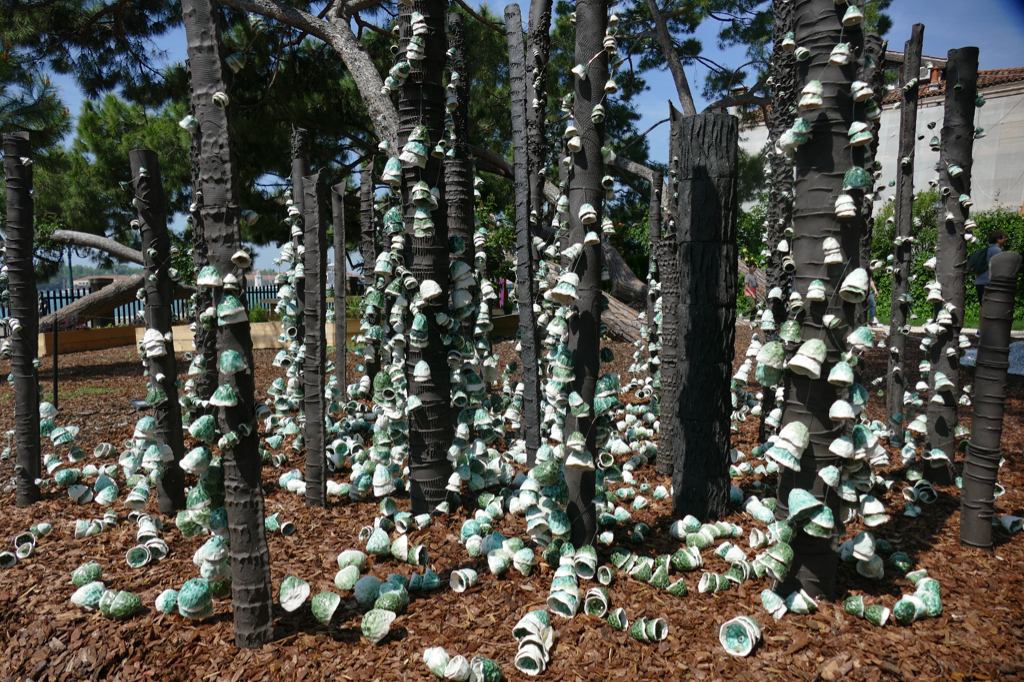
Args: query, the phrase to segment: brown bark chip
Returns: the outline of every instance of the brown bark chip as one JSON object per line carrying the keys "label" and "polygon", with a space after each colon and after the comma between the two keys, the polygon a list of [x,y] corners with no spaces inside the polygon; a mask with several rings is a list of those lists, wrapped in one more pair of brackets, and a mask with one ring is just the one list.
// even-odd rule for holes
{"label": "brown bark chip", "polygon": [[[528,579],[513,572],[499,579],[490,575],[483,559],[470,559],[456,540],[465,511],[411,535],[429,548],[430,564],[446,584],[451,569],[473,566],[481,575],[478,587],[459,595],[445,587],[428,594],[414,594],[409,609],[395,620],[390,637],[374,648],[360,636],[362,610],[346,592],[329,628],[315,621],[307,604],[291,615],[275,606],[276,640],[259,651],[234,648],[230,599],[215,601],[214,615],[200,623],[154,611],[155,596],[199,574],[191,559],[204,538],[184,539],[167,516],[163,533],[172,553],[155,565],[134,572],[124,563],[124,553],[134,545],[134,528],[119,501],[114,508],[122,519],[116,527],[86,540],[73,539],[73,519],[101,516],[98,506],[74,507],[64,493],[49,488],[34,507],[15,508],[13,492],[0,493],[2,544],[40,520],[54,524],[53,532],[40,540],[34,557],[0,573],[0,680],[249,680],[434,680],[421,659],[425,648],[442,645],[450,654],[494,657],[509,680],[529,680],[514,668],[513,624],[529,610],[543,608],[554,570],[540,564]],[[657,645],[643,645],[589,616],[551,620],[559,634],[548,671],[536,679],[595,682],[691,679],[769,681],[1018,680],[1024,672],[1024,538],[994,530],[995,554],[959,547],[959,496],[956,487],[940,489],[940,499],[915,520],[900,515],[902,479],[896,464],[883,475],[897,482],[884,496],[894,513],[892,522],[874,531],[942,582],[943,614],[911,625],[879,628],[844,613],[841,602],[823,603],[813,616],[787,615],[778,623],[760,608],[759,595],[768,583],[756,580],[713,596],[697,594],[698,573],[682,575],[691,593],[680,599],[619,574],[609,589],[612,607],[623,606],[632,622],[642,616],[667,618],[670,637]],[[302,467],[304,454],[288,450],[285,469],[263,468],[267,513],[279,512],[298,526],[295,536],[269,536],[274,595],[285,575],[294,574],[310,582],[313,593],[335,589],[336,556],[344,549],[362,548],[357,532],[378,514],[377,503],[330,499],[326,508],[311,508],[276,484],[283,470]],[[78,442],[89,453],[101,440],[118,445],[129,437],[139,416],[127,403],[146,394],[137,354],[129,348],[61,356],[59,424],[81,426]],[[143,598],[143,613],[120,623],[71,606],[70,571],[90,559],[100,562],[107,587],[134,591]],[[995,500],[998,515],[1024,512],[1024,388],[1012,383],[1008,395],[1002,447],[1006,460],[998,479],[1008,492]],[[888,566],[883,581],[869,582],[848,565],[840,565],[838,599],[854,594],[889,607],[913,586]],[[717,639],[720,623],[741,614],[754,615],[764,631],[763,642],[749,658],[727,656]],[[668,536],[672,500],[654,501],[632,515],[653,529],[639,552],[651,555],[670,553],[679,545]],[[271,366],[273,351],[256,351],[257,400],[281,371]],[[370,559],[366,572],[384,578],[389,572],[410,576],[415,568],[386,558]],[[748,417],[733,436],[733,445],[748,453],[756,443],[758,420]],[[612,343],[616,359],[601,370],[618,372],[627,382],[632,345]],[[12,391],[0,382],[0,432],[12,428]],[[884,376],[887,358],[883,348],[867,354],[864,377]],[[636,471],[637,484],[670,485],[650,463]],[[496,528],[506,535],[525,537],[523,517],[505,517]],[[916,383],[920,352],[913,341],[908,352],[908,384]],[[750,328],[737,327],[736,366],[740,364],[750,339]],[[870,419],[884,419],[884,400],[871,385]],[[515,357],[511,342],[495,343],[502,365]],[[706,570],[724,572],[727,564],[706,551]],[[5,486],[13,474],[13,461],[0,459],[0,479]],[[748,530],[755,524],[734,509],[727,518]],[[733,481],[753,494],[754,476]],[[355,356],[348,357],[349,382],[355,381]],[[972,370],[963,370],[962,384],[973,384]],[[408,510],[408,496],[397,496],[399,509]],[[9,372],[9,362],[0,360],[0,375]],[[179,373],[188,366],[179,355]],[[332,475],[341,482],[347,470]]]}

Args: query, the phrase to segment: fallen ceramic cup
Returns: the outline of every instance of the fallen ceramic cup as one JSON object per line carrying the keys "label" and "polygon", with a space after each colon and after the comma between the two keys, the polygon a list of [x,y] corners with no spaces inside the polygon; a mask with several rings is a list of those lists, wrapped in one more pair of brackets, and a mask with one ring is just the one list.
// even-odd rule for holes
{"label": "fallen ceramic cup", "polygon": [[729,654],[744,657],[750,654],[761,638],[761,630],[758,623],[752,618],[746,615],[737,617],[726,622],[720,627],[719,641]]}

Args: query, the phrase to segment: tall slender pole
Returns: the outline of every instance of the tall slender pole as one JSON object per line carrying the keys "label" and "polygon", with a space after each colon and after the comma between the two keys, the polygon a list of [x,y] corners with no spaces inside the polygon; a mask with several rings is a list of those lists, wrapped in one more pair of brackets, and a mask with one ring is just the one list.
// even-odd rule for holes
{"label": "tall slender pole", "polygon": [[17,506],[29,506],[40,499],[40,491],[36,481],[42,474],[40,450],[38,369],[34,366],[38,352],[38,329],[37,292],[33,264],[34,242],[34,202],[31,194],[33,177],[29,132],[3,134],[3,146],[6,187],[6,250],[5,263],[8,268],[8,286],[10,297],[10,317],[20,323],[21,329],[12,329],[11,370],[14,392],[15,442],[17,448],[16,501]]}
{"label": "tall slender pole", "polygon": [[[936,312],[947,305],[951,320],[933,340],[930,349],[931,370],[929,380],[931,398],[928,402],[928,441],[925,446],[928,451],[941,450],[945,455],[945,460],[932,456],[926,460],[926,477],[935,485],[951,485],[954,479],[952,463],[955,453],[955,434],[960,386],[959,375],[958,340],[963,324],[963,312],[966,300],[965,277],[967,254],[965,235],[965,223],[970,210],[960,198],[971,193],[971,186],[975,104],[977,93],[978,47],[967,47],[949,51],[946,67],[946,82],[944,116],[940,136],[939,185],[941,197],[938,210],[936,279],[941,286],[942,303],[936,305]],[[954,385],[948,390],[935,392],[935,378],[941,371]]]}
{"label": "tall slender pole", "polygon": [[522,378],[524,389],[521,419],[526,447],[528,464],[532,465],[541,442],[539,347],[536,321],[532,303],[534,274],[530,228],[530,194],[527,146],[526,85],[521,17],[518,5],[510,4],[505,7],[506,31],[509,49],[509,56],[513,141],[514,148],[516,240],[517,247],[516,282],[520,315],[519,325],[523,367]]}
{"label": "tall slender pole", "polygon": [[335,377],[339,390],[345,390],[347,370],[346,364],[347,354],[347,254],[345,244],[346,232],[344,204],[344,193],[347,185],[343,182],[331,187],[335,266],[334,272],[335,340]]}
{"label": "tall slender pole", "polygon": [[[173,318],[172,310],[174,283],[169,276],[170,258],[170,240],[167,226],[166,203],[161,180],[159,160],[155,152],[148,150],[131,150],[129,154],[137,209],[145,276],[145,326],[166,337],[171,333]],[[185,508],[184,473],[178,464],[184,454],[181,411],[176,383],[177,369],[173,344],[169,341],[164,344],[166,354],[146,358],[150,385],[163,392],[163,399],[154,404],[154,414],[157,424],[157,442],[171,449],[172,461],[168,462],[163,476],[157,483],[159,509],[166,514]]]}
{"label": "tall slender pole", "polygon": [[894,433],[892,443],[902,444],[905,425],[904,410],[906,337],[901,331],[906,324],[910,304],[906,299],[909,292],[910,263],[912,252],[910,238],[913,232],[913,205],[915,156],[919,91],[918,85],[924,29],[924,24],[914,24],[910,40],[905,43],[902,91],[898,181],[896,189],[894,254],[890,320],[888,365],[886,399],[887,417]]}
{"label": "tall slender pole", "polygon": [[326,281],[326,228],[321,209],[321,173],[302,177],[303,193],[305,254],[304,258],[305,278],[304,342],[306,349],[303,370],[306,456],[305,461],[306,492],[305,497],[307,506],[324,506],[326,502],[326,451],[327,439],[325,419],[326,311],[325,297]]}
{"label": "tall slender pole", "polygon": [[[568,346],[573,355],[574,380],[571,385],[587,404],[594,406],[590,417],[578,417],[570,413],[566,415],[565,433],[577,431],[585,435],[587,451],[596,454],[596,386],[600,369],[602,244],[585,244],[585,235],[591,230],[599,230],[605,192],[601,184],[604,172],[602,149],[605,139],[603,122],[593,122],[593,110],[605,97],[604,89],[608,79],[608,55],[603,46],[608,17],[606,0],[578,0],[576,12],[575,62],[588,65],[586,80],[575,78],[574,117],[582,143],[581,149],[573,154],[569,182],[569,244],[583,244],[582,253],[574,268],[579,277],[578,297],[573,306],[574,314],[569,324]],[[594,500],[596,475],[594,470],[565,467],[565,478],[568,494],[566,512],[571,522],[572,543],[577,547],[593,543],[597,534],[597,515]],[[588,204],[596,213],[595,222],[588,224],[583,223],[582,210]]]}
{"label": "tall slender pole", "polygon": [[[237,405],[217,408],[218,424],[223,435],[233,434],[233,443],[222,440],[225,495],[229,534],[232,577],[232,605],[236,647],[257,648],[273,638],[273,603],[269,552],[266,539],[264,501],[261,484],[261,461],[258,449],[259,435],[252,427],[255,418],[253,371],[232,374],[219,374],[221,385],[231,385],[238,399]],[[182,0],[182,10],[193,77],[192,101],[202,136],[202,153],[199,157],[199,186],[202,192],[201,214],[209,252],[209,262],[223,276],[235,272],[241,287],[240,303],[246,308],[244,271],[231,260],[241,246],[240,219],[235,162],[231,149],[228,110],[230,105],[225,106],[223,67],[220,55],[220,34],[214,0]],[[245,309],[246,320],[227,319],[216,327],[216,349],[221,358],[226,351],[239,352],[249,369],[254,367],[251,332]],[[214,288],[213,303],[218,306],[226,298],[224,288]]]}

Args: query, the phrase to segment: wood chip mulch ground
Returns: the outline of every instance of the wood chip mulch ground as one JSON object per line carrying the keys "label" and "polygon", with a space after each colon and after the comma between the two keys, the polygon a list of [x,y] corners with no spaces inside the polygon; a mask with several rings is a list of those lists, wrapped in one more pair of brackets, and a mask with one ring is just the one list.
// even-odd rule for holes
{"label": "wood chip mulch ground", "polygon": [[[527,579],[513,572],[500,579],[488,574],[484,559],[471,560],[456,540],[464,511],[413,534],[413,541],[429,547],[430,567],[441,575],[444,587],[428,594],[415,594],[407,612],[398,617],[387,640],[373,647],[360,637],[361,610],[347,593],[329,628],[317,623],[307,605],[291,615],[275,606],[276,641],[255,652],[234,648],[230,599],[215,602],[215,615],[199,623],[155,612],[154,599],[163,590],[198,576],[191,557],[204,538],[185,540],[168,517],[163,534],[172,554],[152,567],[132,571],[123,560],[136,532],[120,503],[114,505],[122,520],[115,528],[86,540],[73,539],[73,520],[101,516],[100,506],[75,507],[64,493],[51,490],[38,505],[25,509],[15,507],[13,491],[0,495],[0,545],[38,521],[52,522],[54,531],[40,541],[34,557],[0,573],[0,680],[146,680],[434,680],[421,659],[425,648],[443,645],[450,654],[494,657],[510,680],[528,679],[514,668],[513,624],[529,610],[544,607],[553,571],[542,565]],[[994,555],[959,546],[959,492],[951,487],[916,520],[897,514],[876,532],[942,583],[943,612],[939,618],[879,628],[843,613],[842,599],[853,593],[890,607],[912,584],[887,566],[885,579],[874,583],[859,576],[851,565],[839,566],[839,599],[809,616],[787,615],[777,623],[761,608],[759,596],[767,581],[753,581],[714,596],[697,594],[698,572],[685,575],[690,594],[682,599],[619,575],[610,589],[612,605],[624,607],[631,621],[643,616],[667,618],[671,634],[658,645],[640,644],[595,618],[553,619],[559,635],[548,671],[537,679],[577,682],[607,680],[994,680],[1017,681],[1024,675],[1024,538],[996,530]],[[356,534],[378,514],[377,504],[334,500],[326,509],[307,509],[302,499],[276,485],[282,470],[267,466],[264,475],[267,510],[295,522],[297,534],[269,538],[275,594],[282,578],[292,573],[310,582],[314,592],[335,589],[336,556],[344,549],[363,547]],[[140,416],[128,404],[146,393],[138,357],[129,347],[64,356],[60,360],[60,423],[81,426],[78,442],[89,452],[102,440],[120,447]],[[126,622],[115,622],[70,605],[70,571],[90,559],[100,562],[107,587],[134,591],[143,598],[145,612]],[[1024,515],[1024,387],[1010,386],[1002,441],[1006,462],[999,477],[1008,492],[997,500],[997,513]],[[740,614],[751,614],[762,626],[765,640],[748,659],[728,656],[717,640],[720,624]],[[678,545],[666,532],[674,519],[668,499],[633,514],[653,528],[644,553],[671,553]],[[471,566],[481,574],[479,586],[459,595],[446,587],[451,570]],[[5,381],[0,387],[0,431],[13,428],[13,395]],[[259,351],[256,384],[264,390],[279,372],[271,366],[272,351]],[[367,571],[382,578],[389,573],[411,574],[414,569],[393,560],[371,561]],[[733,443],[746,452],[757,442],[757,419],[742,423]],[[894,466],[889,476],[898,482],[884,497],[892,510],[902,509],[900,473]],[[880,349],[868,358],[867,377],[884,376],[885,355]],[[525,536],[523,518],[506,517],[498,527],[504,534]],[[612,344],[618,357],[612,368],[625,374],[632,346]],[[648,466],[637,472],[638,482],[669,485]],[[750,339],[750,329],[737,329],[737,366]],[[873,387],[869,416],[882,419],[884,399],[876,397]],[[726,564],[706,551],[706,570],[725,571]],[[755,524],[738,511],[727,518],[748,530]],[[0,481],[14,475],[10,460],[0,462]],[[507,341],[498,347],[504,364],[515,355]],[[302,467],[302,454],[291,452],[286,468]],[[915,382],[918,357],[911,356],[911,377]],[[408,509],[408,497],[398,497],[399,509]],[[0,360],[0,375],[6,376],[10,364]],[[963,382],[972,383],[973,370],[964,370]],[[750,492],[753,480],[739,482]],[[49,384],[48,358],[43,371]]]}

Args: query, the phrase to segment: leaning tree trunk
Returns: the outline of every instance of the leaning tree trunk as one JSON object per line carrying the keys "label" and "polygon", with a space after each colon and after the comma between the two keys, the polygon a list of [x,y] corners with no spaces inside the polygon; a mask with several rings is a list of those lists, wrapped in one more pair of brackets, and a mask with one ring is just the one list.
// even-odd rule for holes
{"label": "leaning tree trunk", "polygon": [[979,348],[976,363],[974,401],[970,441],[964,463],[961,503],[961,544],[992,550],[991,534],[994,511],[995,490],[1001,456],[1000,442],[1003,428],[1009,348],[1016,290],[1022,262],[1021,256],[1012,252],[1003,252],[993,257],[989,264],[990,279],[981,308]]}
{"label": "leaning tree trunk", "polygon": [[509,70],[514,157],[516,238],[517,242],[516,284],[519,303],[519,325],[522,367],[521,375],[524,390],[520,417],[526,446],[527,464],[531,466],[535,463],[537,450],[541,443],[540,387],[539,366],[539,345],[537,323],[532,303],[534,273],[530,227],[530,193],[527,145],[527,94],[521,16],[518,5],[510,4],[505,7],[506,26],[509,54]]}
{"label": "leaning tree trunk", "polygon": [[[167,271],[171,265],[170,240],[167,226],[166,207],[158,157],[154,151],[142,149],[129,151],[129,157],[134,185],[135,201],[138,211],[145,278],[145,326],[169,338],[174,318],[172,308],[174,284]],[[163,392],[164,398],[154,405],[157,442],[170,448],[173,459],[165,468],[163,477],[157,481],[158,505],[161,512],[169,513],[185,508],[184,473],[179,465],[184,452],[181,407],[178,400],[176,360],[172,342],[167,341],[165,355],[147,358],[149,382]]]}
{"label": "leaning tree trunk", "polygon": [[913,215],[914,173],[919,89],[917,81],[920,70],[924,24],[914,24],[910,40],[905,43],[901,111],[898,178],[896,187],[894,251],[889,334],[889,348],[886,399],[887,421],[893,432],[892,444],[902,444],[905,425],[904,416],[904,395],[906,383],[906,336],[900,331],[906,324],[910,304],[903,300],[909,292],[909,281],[912,246],[908,239],[913,234]]}
{"label": "leaning tree trunk", "polygon": [[[310,175],[310,166],[308,158],[308,130],[292,125],[292,197],[294,206],[298,211],[297,224],[302,227],[298,230],[292,229],[291,240],[294,250],[294,264],[299,262],[299,246],[304,243],[305,232],[303,222],[305,216],[303,178]],[[304,338],[305,304],[305,288],[301,282],[296,282],[294,287],[296,298],[296,307],[295,324],[297,332],[295,338],[300,339]]]}
{"label": "leaning tree trunk", "polygon": [[[207,329],[200,320],[200,315],[213,304],[212,290],[198,286],[194,295],[195,309],[193,317],[194,332],[193,344],[196,354],[204,357],[205,361],[204,369],[195,377],[195,386],[196,410],[198,415],[213,414],[214,409],[207,404],[217,386],[216,353],[216,329]],[[192,230],[192,254],[196,275],[210,263],[208,255],[209,251],[201,211],[191,209],[189,214]],[[202,130],[197,128],[191,136],[190,145],[190,164],[191,196],[193,205],[198,206],[202,198],[198,193],[201,186],[200,175],[200,159],[202,147]],[[193,75],[190,61],[186,59],[186,67],[189,81],[190,95],[189,109],[190,115],[195,116]]]}
{"label": "leaning tree trunk", "polygon": [[344,203],[345,181],[333,186],[331,190],[335,266],[334,270],[335,350],[335,377],[338,389],[343,391],[346,385],[347,365],[347,251],[345,245],[345,227],[346,219]]}
{"label": "leaning tree trunk", "polygon": [[550,51],[550,33],[552,0],[531,0],[529,10],[529,22],[527,42],[526,109],[528,136],[530,211],[539,225],[543,214],[545,172],[548,150],[546,134],[547,78],[547,68]]}
{"label": "leaning tree trunk", "polygon": [[[949,50],[946,68],[946,85],[944,115],[941,139],[939,185],[942,196],[938,210],[936,279],[941,286],[943,304],[936,305],[936,312],[945,304],[951,305],[952,324],[944,328],[932,344],[930,351],[931,369],[929,381],[932,398],[928,402],[928,435],[927,450],[942,450],[949,460],[927,459],[926,477],[935,485],[953,484],[953,461],[955,453],[955,433],[960,386],[958,337],[963,326],[963,312],[966,298],[965,275],[967,254],[964,226],[970,210],[959,201],[961,195],[970,195],[971,185],[975,103],[977,91],[978,47]],[[942,402],[935,402],[934,384],[937,371],[945,374],[953,383],[951,390],[939,392]],[[951,175],[949,168],[954,165],[963,169],[958,178]]]}
{"label": "leaning tree trunk", "polygon": [[[410,475],[410,494],[413,513],[430,512],[447,499],[446,485],[453,469],[446,455],[454,435],[451,416],[451,381],[446,348],[442,341],[443,328],[436,321],[437,313],[448,311],[449,279],[447,201],[441,161],[430,155],[424,169],[404,163],[403,196],[407,237],[405,261],[422,288],[425,282],[434,281],[441,292],[425,304],[422,311],[427,318],[428,340],[425,347],[410,346],[407,356],[407,372],[410,396],[417,396],[423,404],[409,415]],[[425,37],[424,58],[403,82],[399,92],[399,141],[403,146],[416,126],[425,126],[428,136],[427,148],[432,150],[444,134],[445,101],[443,75],[447,42],[445,38],[446,4],[443,0],[415,0],[413,6],[400,5],[401,45],[403,49],[412,35],[411,15],[414,10],[422,15],[429,30]],[[423,238],[412,235],[416,208],[411,199],[412,187],[421,180],[438,190],[437,208],[430,213],[435,228],[433,236]],[[418,382],[413,376],[416,365],[421,359],[430,367],[430,377]]]}
{"label": "leaning tree trunk", "polygon": [[676,246],[680,268],[680,297],[678,312],[677,398],[662,409],[662,423],[669,420],[678,422],[673,448],[674,470],[674,505],[677,516],[693,515],[700,519],[717,518],[727,514],[731,483],[729,469],[732,364],[735,352],[737,264],[736,239],[738,160],[738,119],[728,114],[706,113],[682,119],[679,152],[679,194],[676,222]]}
{"label": "leaning tree trunk", "polygon": [[[814,597],[834,598],[838,556],[838,543],[843,531],[837,495],[831,493],[818,472],[828,466],[842,464],[828,449],[832,441],[844,433],[844,423],[830,420],[829,409],[840,396],[840,389],[827,381],[829,369],[847,349],[845,340],[856,324],[857,304],[844,301],[837,293],[845,276],[860,267],[860,223],[857,218],[838,219],[834,211],[835,200],[843,193],[844,175],[853,165],[862,163],[863,147],[848,149],[848,130],[854,119],[865,120],[865,105],[852,102],[851,91],[856,65],[829,65],[829,54],[839,41],[849,42],[855,54],[862,49],[863,37],[859,27],[843,27],[841,20],[847,5],[837,5],[831,0],[797,0],[794,7],[796,42],[810,50],[812,56],[798,65],[798,87],[802,89],[812,79],[823,83],[822,107],[806,112],[812,127],[811,139],[797,149],[792,255],[796,264],[792,289],[806,299],[809,284],[816,279],[824,282],[827,304],[807,302],[801,321],[803,342],[816,338],[825,343],[827,354],[817,380],[787,370],[784,383],[785,395],[782,424],[803,423],[809,430],[810,440],[800,459],[800,472],[784,467],[780,471],[777,518],[787,519],[789,493],[796,487],[809,491],[831,509],[835,522],[831,536],[823,538],[813,537],[801,529],[795,531],[791,544],[795,557],[789,576],[779,589],[782,595],[801,588]],[[843,263],[825,266],[823,241],[830,236],[840,243]],[[827,330],[822,318],[829,313],[840,319],[836,328]],[[859,209],[861,192],[851,192]]]}
{"label": "leaning tree trunk", "polygon": [[[232,595],[236,647],[255,648],[267,643],[273,636],[273,606],[269,554],[264,523],[265,511],[261,485],[261,461],[258,449],[259,436],[252,426],[254,418],[253,350],[249,324],[247,320],[217,327],[217,350],[220,355],[230,350],[241,354],[250,370],[231,375],[220,374],[220,382],[233,386],[238,398],[237,406],[218,408],[219,426],[224,435],[235,434],[238,442],[222,451],[232,570]],[[192,100],[203,137],[199,183],[202,193],[201,212],[209,251],[209,261],[223,276],[234,271],[242,287],[241,303],[245,306],[245,274],[230,261],[241,245],[237,184],[230,142],[227,110],[214,103],[214,95],[225,90],[219,47],[219,30],[212,0],[183,0],[182,5],[188,52],[193,72]],[[214,302],[219,305],[224,295],[224,289],[215,289]]]}
{"label": "leaning tree trunk", "polygon": [[31,152],[29,132],[4,133],[3,145],[6,185],[6,249],[5,264],[8,269],[8,287],[10,298],[10,317],[19,321],[22,329],[12,332],[11,374],[13,378],[15,425],[15,442],[17,450],[16,501],[17,506],[29,506],[40,499],[40,490],[36,482],[42,475],[41,458],[38,371],[34,364],[38,354],[38,328],[37,293],[33,263],[34,241]]}
{"label": "leaning tree trunk", "polygon": [[[608,16],[606,0],[579,0],[576,7],[575,62],[588,65],[586,80],[575,79],[574,117],[582,142],[582,149],[572,155],[573,162],[569,182],[569,244],[583,243],[587,231],[600,229],[604,192],[601,182],[604,168],[601,149],[604,144],[604,123],[593,123],[592,110],[604,97],[604,87],[608,77],[608,57],[603,45]],[[600,364],[601,326],[601,282],[602,256],[601,245],[584,245],[575,270],[579,276],[578,297],[573,306],[575,313],[570,321],[568,345],[574,360],[573,390],[579,393],[587,404],[593,407]],[[572,542],[575,547],[593,543],[597,534],[597,514],[594,502],[595,472],[591,470],[565,468],[565,480],[568,490],[567,514],[571,520]],[[566,416],[565,433],[579,431],[586,436],[586,450],[597,453],[594,417],[576,417],[569,412]],[[583,224],[579,214],[585,203],[595,208],[597,219],[590,226]]]}
{"label": "leaning tree trunk", "polygon": [[[360,170],[360,248],[362,259],[362,273],[364,288],[369,289],[375,281],[374,267],[377,255],[375,230],[373,165],[371,161]],[[367,336],[366,343],[370,351],[364,354],[366,373],[372,383],[380,369],[380,343]],[[370,324],[379,324],[383,310],[371,314]]]}
{"label": "leaning tree trunk", "polygon": [[[649,207],[649,258],[648,293],[646,303],[646,321],[649,335],[648,340],[648,358],[649,362],[659,355],[657,349],[658,336],[655,318],[657,314],[655,308],[659,293],[654,285],[659,281],[658,264],[658,255],[662,246],[661,232],[662,224],[662,195],[664,180],[662,172],[655,172],[652,179],[651,184]],[[655,371],[652,364],[648,371]]]}
{"label": "leaning tree trunk", "polygon": [[327,256],[326,228],[321,209],[321,172],[302,178],[303,192],[305,295],[304,325],[305,331],[305,354],[303,372],[306,458],[305,462],[306,502],[307,506],[326,506],[326,454],[327,436],[325,420],[326,406],[325,400],[326,346],[326,276]]}
{"label": "leaning tree trunk", "polygon": [[[665,406],[675,405],[678,379],[676,369],[677,365],[678,313],[681,280],[676,243],[677,227],[676,223],[679,207],[678,193],[679,163],[679,150],[681,143],[682,114],[670,102],[670,153],[669,172],[670,176],[668,208],[669,222],[667,226],[663,226],[659,252],[659,272],[661,279],[662,318],[660,378],[660,403],[664,411]],[[678,423],[675,419],[661,417],[658,435],[656,470],[661,475],[672,475],[674,470],[674,443]]]}
{"label": "leaning tree trunk", "polygon": [[[795,56],[781,47],[786,34],[793,30],[793,3],[787,0],[775,0],[773,7],[775,18],[773,33],[773,49],[771,65],[772,89],[772,103],[769,116],[769,164],[770,168],[769,199],[766,240],[768,254],[764,266],[766,277],[766,294],[778,287],[784,295],[777,298],[766,298],[767,309],[771,310],[776,326],[780,325],[786,316],[785,304],[789,278],[783,266],[783,255],[777,248],[793,218],[793,192],[794,176],[793,165],[778,146],[779,138],[795,121],[797,100]],[[761,419],[759,425],[759,441],[763,443],[768,436],[765,419],[776,407],[775,391],[766,390],[763,395]],[[775,332],[765,333],[764,343],[778,336]]]}

